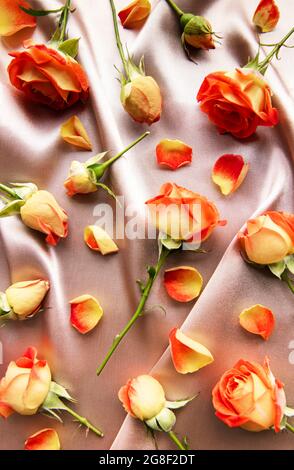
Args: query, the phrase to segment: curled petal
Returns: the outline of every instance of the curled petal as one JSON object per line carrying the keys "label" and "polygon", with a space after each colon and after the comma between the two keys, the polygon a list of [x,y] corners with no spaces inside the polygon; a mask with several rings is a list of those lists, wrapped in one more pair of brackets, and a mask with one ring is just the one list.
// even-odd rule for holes
{"label": "curled petal", "polygon": [[237,190],[237,189],[242,183],[246,176],[249,169],[249,163],[246,163],[241,155],[225,154],[216,161],[212,171],[212,179],[215,184],[219,186],[221,191],[223,195],[228,195]]}
{"label": "curled petal", "polygon": [[46,428],[39,431],[28,438],[25,442],[24,449],[27,450],[35,450],[39,451],[44,450],[60,450],[60,443],[58,434],[55,429],[50,428]]}
{"label": "curled petal", "polygon": [[184,165],[191,163],[192,159],[192,148],[180,140],[176,140],[164,139],[157,145],[156,150],[157,163],[160,165],[165,165],[169,167],[173,170],[179,168]]}
{"label": "curled petal", "polygon": [[93,250],[101,252],[102,255],[113,253],[118,251],[118,247],[105,230],[98,226],[94,225],[90,225],[85,228],[84,233],[84,240],[88,247]]}
{"label": "curled petal", "polygon": [[279,20],[280,14],[278,7],[274,0],[261,0],[258,5],[253,17],[253,21],[254,25],[259,27],[262,32],[268,32],[273,30],[277,24]]}
{"label": "curled petal", "polygon": [[80,119],[76,116],[72,116],[61,126],[60,130],[60,134],[64,141],[77,147],[82,148],[86,150],[92,150],[92,145],[89,137]]}
{"label": "curled petal", "polygon": [[210,352],[206,347],[187,336],[175,327],[170,333],[169,338],[169,342],[171,350],[171,354],[174,366],[177,371],[182,374],[193,373],[213,362],[214,358]]}
{"label": "curled petal", "polygon": [[103,314],[103,310],[100,304],[97,299],[90,295],[86,294],[78,297],[70,301],[71,307],[71,316],[70,318],[72,326],[77,329],[80,333],[84,334],[90,331],[97,325],[101,318]]}
{"label": "curled petal", "polygon": [[127,6],[118,13],[118,15],[124,28],[133,29],[141,27],[149,15],[151,10],[151,4],[149,0],[135,0]]}
{"label": "curled petal", "polygon": [[30,8],[30,5],[24,0],[0,0],[0,36],[10,36],[14,34],[22,29],[29,27],[31,28],[36,26],[36,18],[26,13],[18,7],[21,6],[26,8]]}
{"label": "curled petal", "polygon": [[260,335],[263,339],[267,340],[269,338],[273,331],[275,323],[275,318],[273,312],[269,309],[263,305],[257,304],[247,309],[243,310],[239,316],[240,324],[246,330],[251,333]]}
{"label": "curled petal", "polygon": [[181,267],[172,268],[165,271],[164,278],[164,285],[170,297],[180,302],[188,302],[198,297],[201,291],[203,284],[203,279],[200,273],[195,268],[187,266],[179,266]]}

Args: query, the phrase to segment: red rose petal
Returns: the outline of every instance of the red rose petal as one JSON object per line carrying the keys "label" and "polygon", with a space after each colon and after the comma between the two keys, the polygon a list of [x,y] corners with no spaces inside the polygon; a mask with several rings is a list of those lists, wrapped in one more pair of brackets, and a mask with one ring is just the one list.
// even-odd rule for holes
{"label": "red rose petal", "polygon": [[252,20],[255,26],[258,26],[262,32],[269,32],[273,30],[277,24],[279,20],[280,14],[278,7],[274,0],[261,0],[258,5]]}
{"label": "red rose petal", "polygon": [[26,13],[18,7],[21,6],[26,8],[30,8],[30,5],[24,0],[0,0],[0,36],[9,36],[14,34],[22,29],[29,27],[36,27],[36,18]]}
{"label": "red rose petal", "polygon": [[169,167],[173,170],[177,169],[184,165],[191,163],[192,159],[192,148],[180,140],[176,140],[164,139],[157,145],[156,150],[157,163],[160,165],[165,165]]}
{"label": "red rose petal", "polygon": [[235,191],[242,183],[246,176],[249,169],[249,163],[246,163],[241,155],[225,154],[220,157],[215,163],[212,172],[212,178],[213,182],[219,186],[221,190],[222,194],[226,195],[230,194]]}
{"label": "red rose petal", "polygon": [[56,431],[50,428],[46,428],[41,430],[29,437],[26,441],[24,446],[25,450],[35,450],[39,451],[44,450],[60,450],[60,444],[59,437]]}
{"label": "red rose petal", "polygon": [[73,327],[82,334],[85,334],[92,330],[99,322],[103,314],[103,310],[99,303],[97,299],[90,295],[85,294],[70,301],[71,307],[71,315],[70,320]]}
{"label": "red rose petal", "polygon": [[269,338],[273,331],[275,324],[275,318],[273,312],[269,309],[259,304],[257,304],[247,309],[243,310],[239,316],[240,325],[246,330],[251,333],[259,335],[265,340]]}
{"label": "red rose petal", "polygon": [[188,302],[198,297],[201,291],[203,283],[203,280],[201,275],[195,268],[187,266],[179,266],[181,267],[172,268],[165,271],[164,276],[164,285],[170,297],[180,302]]}

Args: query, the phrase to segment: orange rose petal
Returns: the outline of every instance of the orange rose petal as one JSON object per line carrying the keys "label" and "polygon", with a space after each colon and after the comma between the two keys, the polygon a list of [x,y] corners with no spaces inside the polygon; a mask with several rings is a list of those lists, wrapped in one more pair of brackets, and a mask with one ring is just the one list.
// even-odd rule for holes
{"label": "orange rose petal", "polygon": [[212,172],[212,179],[215,184],[219,186],[221,191],[223,195],[228,195],[237,190],[237,189],[242,183],[246,176],[249,169],[249,163],[246,163],[241,155],[225,154],[220,157],[215,163]]}
{"label": "orange rose petal", "polygon": [[118,13],[118,15],[124,28],[130,29],[134,29],[140,27],[142,25],[149,15],[151,10],[151,5],[149,0],[135,0]]}
{"label": "orange rose petal", "polygon": [[0,0],[0,36],[9,36],[14,34],[22,29],[29,27],[36,27],[36,18],[26,13],[19,8],[20,5],[28,9],[30,6],[26,1],[22,0]]}
{"label": "orange rose petal", "polygon": [[164,139],[157,145],[156,150],[157,163],[160,165],[165,165],[169,167],[173,170],[179,168],[184,165],[191,163],[192,159],[192,148],[180,140],[176,140]]}
{"label": "orange rose petal", "polygon": [[269,309],[259,304],[257,304],[247,309],[243,310],[239,316],[240,324],[244,329],[251,333],[259,335],[265,340],[268,340],[273,331],[275,324],[275,318],[273,312]]}
{"label": "orange rose petal", "polygon": [[60,443],[58,433],[54,429],[50,428],[46,428],[39,431],[28,438],[25,442],[24,450],[35,450],[39,451],[44,450],[60,450]]}
{"label": "orange rose petal", "polygon": [[102,255],[104,255],[116,252],[119,250],[118,247],[105,230],[98,226],[94,225],[90,225],[85,228],[84,233],[84,240],[88,247],[93,250],[101,252]]}
{"label": "orange rose petal", "polygon": [[187,336],[175,327],[170,333],[169,338],[169,344],[170,344],[172,360],[175,368],[180,374],[193,373],[213,362],[214,358],[210,352],[206,347]]}
{"label": "orange rose petal", "polygon": [[103,314],[103,310],[97,299],[90,295],[86,294],[78,297],[70,301],[71,309],[71,315],[70,320],[73,327],[78,330],[81,334],[85,334],[92,330],[96,326],[100,320]]}
{"label": "orange rose petal", "polygon": [[60,129],[60,134],[64,141],[77,147],[82,148],[86,150],[92,150],[92,145],[89,137],[80,119],[76,116],[73,116],[63,124]]}
{"label": "orange rose petal", "polygon": [[258,26],[262,32],[269,32],[273,30],[277,24],[279,20],[280,14],[278,7],[274,0],[261,0],[257,7],[252,20],[255,26]]}
{"label": "orange rose petal", "polygon": [[198,297],[201,291],[203,284],[203,279],[201,275],[195,268],[187,266],[181,266],[179,267],[173,268],[165,270],[164,277],[164,285],[170,297],[180,302],[188,302]]}

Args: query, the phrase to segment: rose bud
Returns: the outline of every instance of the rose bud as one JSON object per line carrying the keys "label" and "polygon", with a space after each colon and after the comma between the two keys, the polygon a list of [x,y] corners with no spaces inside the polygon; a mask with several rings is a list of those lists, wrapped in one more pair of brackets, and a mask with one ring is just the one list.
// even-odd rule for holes
{"label": "rose bud", "polygon": [[20,7],[21,6],[27,9],[30,8],[29,3],[24,0],[1,0],[0,3],[0,36],[10,36],[25,28],[32,28],[36,26],[36,18],[24,12]]}
{"label": "rose bud", "polygon": [[280,15],[279,9],[274,0],[261,0],[258,5],[255,12],[252,20],[255,26],[259,27],[262,32],[269,32],[273,30],[279,21]]}
{"label": "rose bud", "polygon": [[244,233],[239,233],[238,236],[243,251],[250,261],[263,265],[267,265],[281,261],[287,256],[294,253],[294,215],[283,212],[268,211],[254,219],[247,221],[247,225]]}
{"label": "rose bud", "polygon": [[31,347],[27,349],[23,356],[15,361],[10,362],[5,376],[0,383],[0,416],[6,418],[15,412],[24,415],[35,415],[45,400],[48,394],[51,382],[51,374],[50,369],[46,361],[37,359],[37,350]]}
{"label": "rose bud", "polygon": [[87,167],[86,163],[82,163],[78,161],[72,161],[70,168],[69,176],[64,183],[64,187],[66,188],[68,196],[72,196],[76,194],[86,194],[91,193],[97,191],[97,185],[93,182],[93,178],[92,173]]}
{"label": "rose bud", "polygon": [[143,74],[135,73],[131,81],[122,84],[121,93],[121,101],[125,110],[136,122],[143,123],[150,125],[160,119],[162,108],[162,99],[160,89],[155,80],[150,76],[146,76]]}
{"label": "rose bud", "polygon": [[56,245],[60,238],[66,238],[68,231],[68,217],[64,210],[60,207],[52,194],[44,190],[38,190],[37,192],[33,193],[20,209],[20,214],[24,224],[33,229],[41,232],[47,234],[46,241],[52,245]]}
{"label": "rose bud", "polygon": [[216,48],[215,47],[213,36],[214,34],[212,30],[211,26],[207,19],[202,16],[198,16],[191,14],[183,14],[180,19],[181,26],[183,31],[182,38],[182,43],[187,44],[197,49],[203,49],[207,50]]}
{"label": "rose bud", "polygon": [[278,112],[276,108],[272,107],[271,97],[272,93],[269,86],[262,76],[249,69],[240,69],[236,68],[233,72],[218,72],[212,73],[206,76],[198,92],[197,97],[201,110],[208,115],[209,120],[216,126],[221,134],[230,133],[237,138],[243,139],[248,137],[255,133],[258,126],[275,126],[278,122]]}
{"label": "rose bud", "polygon": [[275,378],[269,367],[269,360],[266,358],[263,365],[253,362],[246,361],[242,359],[235,364],[233,368],[225,372],[213,390],[212,395],[213,405],[216,411],[216,416],[230,427],[240,427],[248,431],[258,432],[274,428],[277,433],[281,430],[281,424],[286,408],[286,399],[283,385],[279,380]]}
{"label": "rose bud", "polygon": [[30,100],[47,106],[57,110],[61,110],[70,107],[79,100],[83,102],[87,100],[89,93],[89,86],[87,77],[85,72],[79,63],[71,56],[51,47],[41,44],[29,45],[23,50],[9,53],[14,58],[8,66],[8,72],[10,81],[12,85],[24,93]]}
{"label": "rose bud", "polygon": [[151,5],[149,0],[135,0],[127,6],[118,13],[118,15],[124,28],[133,29],[140,28],[146,20],[150,13],[151,9]]}
{"label": "rose bud", "polygon": [[11,285],[5,292],[7,301],[13,312],[15,318],[22,320],[35,315],[41,308],[41,304],[49,289],[49,282],[41,279],[36,279],[38,280],[18,282]]}

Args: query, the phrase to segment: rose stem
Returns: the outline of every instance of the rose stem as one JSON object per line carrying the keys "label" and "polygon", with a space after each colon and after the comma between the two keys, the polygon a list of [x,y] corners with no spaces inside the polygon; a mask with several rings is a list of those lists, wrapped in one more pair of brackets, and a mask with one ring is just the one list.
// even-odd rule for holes
{"label": "rose stem", "polygon": [[294,427],[287,422],[286,423],[286,429],[287,429],[293,433],[294,433]]}
{"label": "rose stem", "polygon": [[270,53],[266,56],[264,60],[259,63],[258,62],[257,70],[263,75],[264,75],[267,69],[267,67],[276,53],[277,53],[287,40],[293,33],[294,31],[294,26],[282,39],[279,43],[277,43]]}
{"label": "rose stem", "polygon": [[121,41],[119,31],[115,6],[113,0],[110,0],[110,1],[112,12],[114,27],[116,39],[116,42],[119,52],[123,65],[126,76],[129,81],[130,81],[130,77],[128,69],[128,62],[125,56],[125,55]]}
{"label": "rose stem", "polygon": [[0,184],[0,191],[1,191],[7,194],[11,197],[15,199],[20,199],[15,193],[13,189],[10,188],[3,184]]}
{"label": "rose stem", "polygon": [[180,18],[184,13],[175,3],[173,0],[166,0],[166,1],[171,7]]}
{"label": "rose stem", "polygon": [[66,28],[68,20],[68,17],[70,9],[71,4],[71,0],[66,0],[65,7],[64,5],[63,11],[61,17],[61,30],[60,34],[59,41],[64,41],[66,34]]}
{"label": "rose stem", "polygon": [[284,282],[286,282],[289,288],[294,295],[294,285],[286,272],[284,272],[281,277]]}
{"label": "rose stem", "polygon": [[170,431],[167,433],[171,440],[175,443],[178,448],[178,449],[183,450],[187,450],[181,442],[177,437],[173,431]]}
{"label": "rose stem", "polygon": [[[131,143],[123,150],[116,155],[105,162],[102,165],[105,169],[111,165],[118,159],[122,156],[146,137],[147,136],[151,133],[148,131],[147,131],[144,133],[139,137]],[[100,166],[100,170],[101,172],[101,168]]]}
{"label": "rose stem", "polygon": [[100,437],[104,437],[104,435],[102,431],[89,422],[86,418],[79,415],[74,411],[70,408],[68,406],[64,405],[65,407],[64,409],[77,420],[83,425],[89,429],[94,433]]}
{"label": "rose stem", "polygon": [[155,271],[153,275],[149,275],[149,278],[147,282],[141,295],[141,298],[137,308],[134,314],[127,324],[123,329],[115,338],[112,345],[109,350],[101,364],[97,369],[96,374],[100,375],[102,371],[108,362],[110,358],[124,337],[128,332],[139,317],[143,310],[154,282],[158,275],[170,251],[164,247],[162,247],[162,250],[156,265],[155,266]]}

